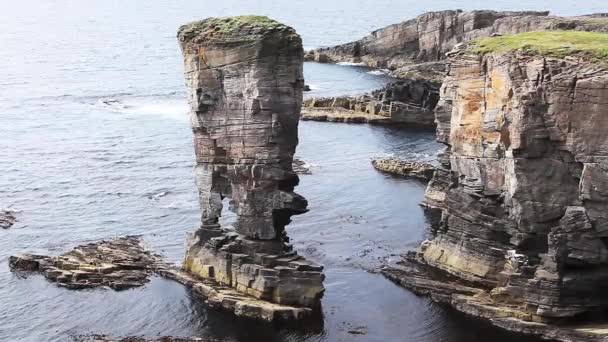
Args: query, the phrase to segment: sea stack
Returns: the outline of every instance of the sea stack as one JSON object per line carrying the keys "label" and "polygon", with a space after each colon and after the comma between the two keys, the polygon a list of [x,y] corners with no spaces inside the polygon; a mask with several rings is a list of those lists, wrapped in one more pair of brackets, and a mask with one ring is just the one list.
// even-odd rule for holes
{"label": "sea stack", "polygon": [[[296,254],[289,245],[285,230],[291,216],[307,212],[307,201],[293,190],[300,180],[292,167],[293,157],[298,141],[298,127],[304,83],[303,74],[303,50],[300,36],[291,28],[266,17],[254,16],[242,16],[226,18],[211,18],[184,25],[179,29],[178,38],[183,53],[196,158],[196,183],[199,191],[202,216],[201,226],[189,237],[184,265],[192,274],[230,286],[240,292],[273,303],[313,308],[318,307],[324,291],[322,267]],[[225,198],[230,199],[229,208],[237,215],[233,226],[222,225],[220,219]]]}

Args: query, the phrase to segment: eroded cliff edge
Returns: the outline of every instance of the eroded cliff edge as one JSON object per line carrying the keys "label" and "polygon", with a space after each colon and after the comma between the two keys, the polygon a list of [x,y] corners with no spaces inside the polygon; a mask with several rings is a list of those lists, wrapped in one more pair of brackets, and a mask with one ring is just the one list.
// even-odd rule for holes
{"label": "eroded cliff edge", "polygon": [[425,206],[441,214],[434,238],[423,243],[417,253],[410,254],[409,259],[429,269],[440,270],[445,280],[438,283],[421,282],[418,271],[395,268],[384,270],[387,276],[421,293],[429,293],[464,312],[489,319],[504,327],[566,341],[576,341],[606,339],[605,330],[575,327],[563,329],[561,324],[569,324],[579,319],[587,322],[599,319],[608,307],[608,181],[608,33],[564,31],[546,31],[477,40],[450,52],[448,74],[443,83],[440,102],[437,108],[438,140],[448,145],[447,152],[441,156],[442,168],[438,169],[427,190]]}
{"label": "eroded cliff edge", "polygon": [[[199,192],[202,215],[201,225],[189,239],[184,266],[189,272],[205,279],[210,279],[250,296],[277,304],[318,309],[324,291],[322,267],[296,254],[289,243],[284,229],[292,216],[306,212],[307,201],[293,190],[300,180],[292,167],[293,157],[298,141],[298,124],[302,101],[303,79],[303,52],[301,38],[293,29],[268,18],[256,16],[243,16],[228,18],[212,18],[181,26],[178,37],[184,56],[185,75],[189,96],[191,125],[193,130],[196,159],[196,181]],[[230,199],[229,207],[237,215],[233,226],[222,225],[220,219],[225,199]]]}

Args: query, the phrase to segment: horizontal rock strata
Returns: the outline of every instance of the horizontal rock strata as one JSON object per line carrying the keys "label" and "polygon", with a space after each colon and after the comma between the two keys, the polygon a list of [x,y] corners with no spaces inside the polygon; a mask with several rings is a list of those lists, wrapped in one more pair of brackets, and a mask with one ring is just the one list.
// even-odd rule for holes
{"label": "horizontal rock strata", "polygon": [[121,290],[144,285],[159,263],[159,258],[145,249],[140,238],[135,235],[123,238],[102,241],[79,246],[59,256],[49,256],[26,254],[12,256],[8,259],[10,268],[15,271],[34,271],[39,272],[49,280],[55,282],[60,286],[75,289],[91,288],[105,286],[117,290]]}
{"label": "horizontal rock strata", "polygon": [[428,181],[432,178],[435,171],[435,167],[429,164],[420,162],[403,160],[398,158],[376,158],[372,160],[372,164],[375,169],[379,171],[395,175],[419,179],[424,181]]}
{"label": "horizontal rock strata", "polygon": [[473,38],[532,31],[561,29],[568,30],[605,31],[606,16],[601,14],[576,17],[563,17],[549,16],[549,12],[522,11],[518,12],[479,10],[475,11],[446,10],[448,11],[429,12],[407,21],[380,29],[357,41],[333,47],[316,49],[307,53],[307,59],[322,62],[350,62],[361,63],[377,68],[390,69],[395,77],[414,79],[433,79],[442,78],[441,73],[433,71],[445,68],[441,62],[445,59],[445,54],[458,44]]}
{"label": "horizontal rock strata", "polygon": [[[496,49],[482,50],[476,41],[450,52],[449,71],[441,89],[441,99],[436,111],[438,140],[449,147],[440,160],[441,165],[428,185],[425,204],[442,215],[434,237],[420,246],[416,259],[428,268],[449,274],[451,278],[484,291],[474,295],[455,292],[445,297],[457,310],[492,320],[495,324],[514,330],[535,333],[564,341],[596,340],[600,337],[608,339],[595,322],[608,307],[605,287],[608,282],[608,220],[605,213],[608,208],[608,135],[608,64],[600,46],[577,44],[592,36],[598,42],[607,41],[608,33],[566,33],[555,31],[505,37]],[[523,43],[520,48],[510,48],[505,42],[517,43],[534,35],[553,39],[557,44],[534,47]],[[564,330],[563,336],[554,336],[562,327],[557,323],[574,322],[580,318],[590,319],[595,328],[585,332],[583,328]],[[407,278],[400,279],[411,287],[420,287]],[[483,40],[487,44],[503,38],[497,37]]]}
{"label": "horizontal rock strata", "polygon": [[39,272],[49,280],[69,289],[77,289],[107,287],[117,290],[122,290],[145,285],[154,274],[179,282],[189,288],[211,308],[231,312],[237,316],[270,322],[277,321],[289,321],[315,318],[315,313],[311,308],[296,307],[272,303],[238,292],[233,288],[217,282],[212,279],[203,279],[189,273],[185,270],[166,263],[159,256],[144,248],[143,242],[138,235],[119,238],[81,245],[59,256],[49,256],[26,254],[17,255],[9,257],[9,266],[13,272]]}
{"label": "horizontal rock strata", "polygon": [[[306,212],[307,201],[293,190],[300,180],[292,167],[293,157],[298,141],[298,125],[302,101],[303,75],[303,52],[300,38],[293,29],[265,17],[245,16],[230,18],[211,18],[180,27],[178,38],[184,55],[185,75],[188,90],[196,157],[196,177],[202,213],[201,227],[189,238],[184,265],[194,275],[211,280],[252,297],[278,304],[311,308],[318,307],[324,291],[322,267],[298,255],[287,242],[284,228],[290,221],[291,216]],[[237,214],[234,227],[220,225],[224,198],[230,198],[230,209]]]}
{"label": "horizontal rock strata", "polygon": [[433,111],[439,99],[440,82],[421,80],[411,80],[401,80],[390,83],[384,87],[367,94],[356,96],[344,96],[325,98],[309,98],[304,101],[304,106],[307,110],[311,108],[339,108],[366,114],[386,117],[392,122],[418,126],[434,126],[434,116]]}
{"label": "horizontal rock strata", "polygon": [[301,120],[306,121],[334,122],[343,123],[355,123],[378,124],[392,124],[390,118],[384,116],[372,114],[336,107],[315,107],[313,108],[306,108],[302,110],[301,116]]}

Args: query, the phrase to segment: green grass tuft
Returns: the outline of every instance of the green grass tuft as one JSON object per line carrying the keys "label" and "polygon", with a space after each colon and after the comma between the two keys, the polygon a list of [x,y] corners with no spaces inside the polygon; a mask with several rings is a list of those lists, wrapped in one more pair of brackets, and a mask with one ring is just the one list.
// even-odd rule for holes
{"label": "green grass tuft", "polygon": [[608,60],[608,33],[602,32],[570,31],[535,31],[524,33],[494,37],[480,38],[472,40],[470,47],[471,51],[481,53],[512,51],[519,50],[523,50],[529,53],[558,57],[563,57],[579,53],[603,60]]}

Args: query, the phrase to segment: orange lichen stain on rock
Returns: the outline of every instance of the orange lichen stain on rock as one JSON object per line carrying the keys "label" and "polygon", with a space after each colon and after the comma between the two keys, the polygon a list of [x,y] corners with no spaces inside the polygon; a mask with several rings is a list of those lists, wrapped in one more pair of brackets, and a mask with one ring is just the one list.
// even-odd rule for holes
{"label": "orange lichen stain on rock", "polygon": [[461,151],[467,155],[477,155],[481,150],[482,135],[481,131],[482,123],[482,110],[484,98],[483,90],[484,82],[482,78],[474,78],[469,80],[464,80],[460,82],[459,95],[460,99],[455,103],[459,104],[453,109],[455,112],[452,117],[454,130],[453,128],[451,135],[451,140],[457,147],[459,144]]}

